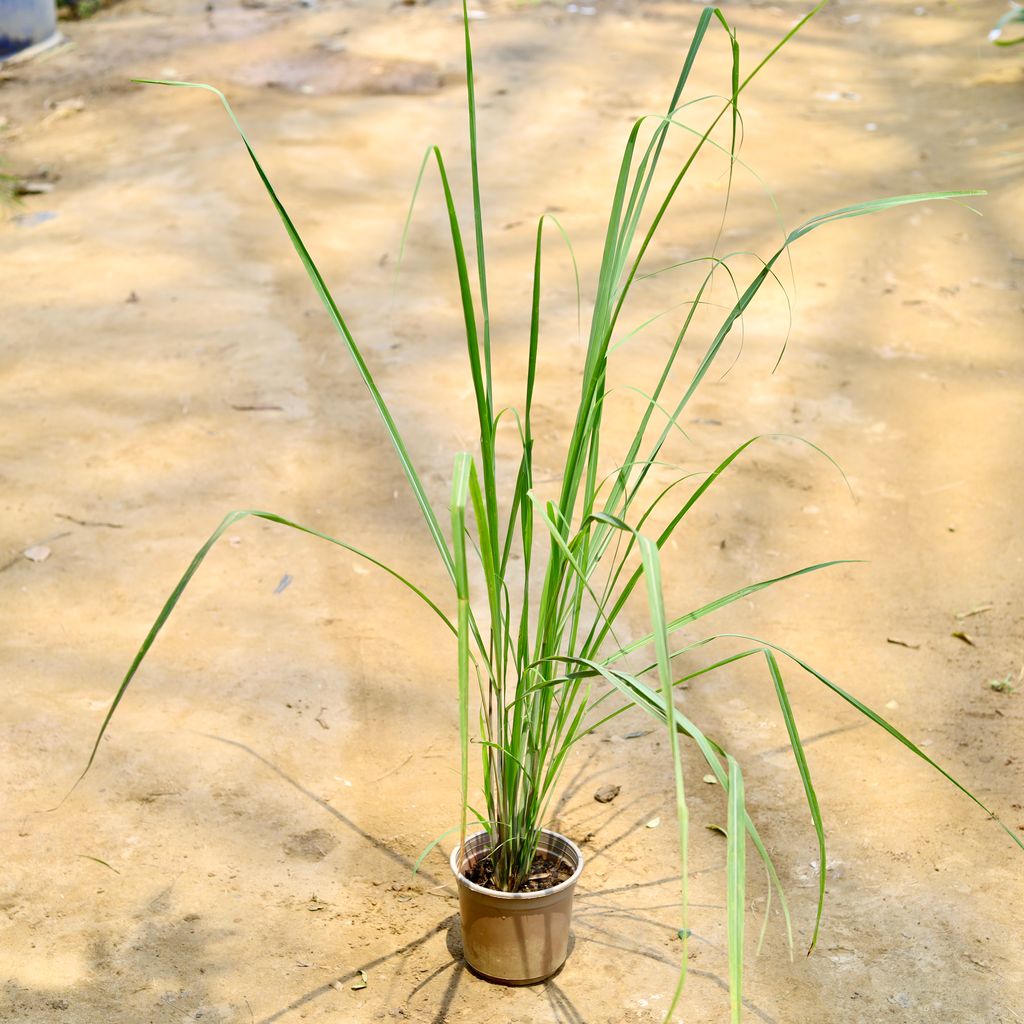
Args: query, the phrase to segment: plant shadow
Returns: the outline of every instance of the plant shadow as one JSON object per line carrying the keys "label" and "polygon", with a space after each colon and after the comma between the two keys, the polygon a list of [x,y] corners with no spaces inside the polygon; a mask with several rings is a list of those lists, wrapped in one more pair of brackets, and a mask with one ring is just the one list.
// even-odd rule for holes
{"label": "plant shadow", "polygon": [[[271,1024],[329,994],[358,984],[363,975],[389,964],[400,964],[443,932],[447,957],[439,964],[433,952],[425,965],[421,959],[419,969],[422,976],[396,999],[397,1005],[416,1019],[441,1024],[446,1021],[467,981],[489,987],[497,984],[475,973],[465,962],[458,912],[446,915],[409,942],[328,979],[268,1015],[255,1019],[257,1024]],[[679,960],[638,936],[638,929],[675,932],[674,927],[642,911],[659,911],[678,905],[673,901],[636,905],[638,892],[679,884],[679,875],[671,874],[657,879],[577,892],[569,950],[580,956],[579,942],[651,965],[678,971]],[[243,742],[216,735],[203,735],[248,754],[379,852],[411,872],[415,866],[412,861],[369,832],[265,756]],[[649,815],[645,812],[636,817],[636,805],[645,802],[642,794],[633,802],[617,803],[598,827],[604,832],[618,819],[620,826],[613,835],[589,849],[588,859],[600,859],[629,836],[641,831]],[[506,986],[532,990],[546,998],[553,1020],[563,1024],[581,1024],[586,1018],[566,990],[562,967],[552,977],[529,986]],[[568,794],[559,805],[564,810],[574,794],[593,782],[593,757],[582,760],[570,781]],[[687,973],[728,994],[728,982],[718,974],[690,963]],[[743,1007],[762,1024],[778,1024],[766,1010],[746,998]],[[444,990],[429,1002],[412,1007],[415,1000],[444,977]],[[855,722],[808,738],[808,743],[863,725]],[[724,862],[692,870],[690,876],[724,870]],[[417,874],[436,888],[443,886],[444,882],[421,868]],[[625,906],[616,905],[616,898],[628,900]],[[778,751],[770,750],[761,755],[768,757]],[[691,904],[693,908],[711,905]]]}
{"label": "plant shadow", "polygon": [[[475,973],[465,962],[459,914],[455,913],[445,917],[402,946],[337,975],[309,990],[273,1012],[257,1019],[257,1024],[273,1024],[321,998],[359,983],[363,976],[384,966],[404,959],[428,943],[441,932],[445,932],[445,948],[450,959],[433,968],[409,990],[401,1003],[406,1007],[435,981],[447,975],[447,981],[430,1018],[431,1024],[444,1024],[466,975],[483,984],[496,984]],[[202,734],[208,738],[240,750],[258,761],[278,777],[332,816],[374,848],[410,871],[415,867],[411,861],[362,828],[351,819],[270,760],[243,742],[210,734]],[[582,1024],[585,1018],[564,990],[556,981],[564,969],[564,965],[549,978],[529,986],[513,986],[543,990],[551,1007],[554,1019],[561,1024]],[[420,870],[419,875],[436,886],[439,881],[427,871]],[[570,957],[576,944],[576,937],[571,933],[569,943]]]}
{"label": "plant shadow", "polygon": [[[218,966],[212,952],[230,936],[230,929],[207,924],[197,913],[176,914],[171,897],[173,882],[151,898],[146,898],[114,927],[97,933],[87,946],[82,980],[69,985],[37,980],[33,985],[10,978],[0,985],[0,1021],[38,1022],[146,1019],[155,1010],[161,1020],[205,1019],[222,1020],[214,983],[229,968]],[[120,985],[116,1003],[112,997],[110,975],[116,974]],[[244,996],[230,1007],[237,1014],[243,1013]]]}
{"label": "plant shadow", "polygon": [[[680,875],[671,876],[641,883],[633,883],[580,893],[573,914],[574,928],[579,930],[589,944],[678,971],[680,960],[652,946],[643,944],[637,934],[637,926],[674,934],[676,927],[637,911],[678,908],[678,900],[650,905],[636,905],[635,900],[638,891],[669,885],[679,886]],[[714,972],[688,964],[687,975],[706,981],[725,994],[729,993],[728,981]],[[775,1018],[748,998],[743,998],[743,1007],[765,1024],[778,1024]],[[627,921],[633,926],[628,934],[608,925],[612,920]],[[607,902],[609,898],[628,894],[630,898],[626,908]],[[690,877],[712,870],[725,870],[723,864],[709,868],[697,869],[690,872]],[[725,909],[716,906],[691,902],[690,908]],[[693,934],[693,941],[714,945],[698,935]]]}
{"label": "plant shadow", "polygon": [[[477,974],[464,960],[461,926],[458,913],[443,919],[415,939],[385,955],[378,957],[311,990],[269,1015],[259,1018],[257,1024],[274,1024],[293,1012],[336,990],[358,982],[362,975],[403,957],[423,946],[441,931],[445,932],[445,949],[450,959],[434,968],[407,993],[402,1001],[402,1007],[409,1007],[415,998],[437,980],[447,976],[443,991],[431,1007],[430,1024],[443,1024],[448,1020],[460,988],[467,977],[482,984],[498,985]],[[548,979],[526,986],[506,986],[512,988],[528,988],[542,991],[550,1004],[554,1020],[560,1024],[583,1024],[585,1017],[556,981],[564,969],[564,965]],[[576,940],[571,934],[569,949],[570,957]],[[415,1018],[427,1021],[427,1017],[417,1014]]]}
{"label": "plant shadow", "polygon": [[[417,868],[415,864],[380,839],[367,832],[352,820],[323,798],[309,789],[277,765],[249,746],[239,741],[219,736],[203,733],[205,737],[241,750],[257,760],[277,776],[328,813],[347,828],[371,845],[376,850],[400,865],[411,873]],[[417,873],[422,878],[435,886],[441,884],[439,879],[422,868]]]}
{"label": "plant shadow", "polygon": [[[362,976],[421,947],[440,932],[451,927],[454,918],[446,917],[414,939],[395,950],[364,963],[360,967],[339,974],[330,980],[310,990],[269,1015],[259,1018],[258,1024],[272,1024],[289,1014],[334,991],[339,987],[344,988],[359,982]],[[419,983],[411,992],[409,998],[447,970],[454,967],[455,971],[440,1002],[438,1011],[433,1020],[439,1022],[444,1021],[452,1003],[463,967],[460,962],[454,960],[437,969],[424,981]]]}

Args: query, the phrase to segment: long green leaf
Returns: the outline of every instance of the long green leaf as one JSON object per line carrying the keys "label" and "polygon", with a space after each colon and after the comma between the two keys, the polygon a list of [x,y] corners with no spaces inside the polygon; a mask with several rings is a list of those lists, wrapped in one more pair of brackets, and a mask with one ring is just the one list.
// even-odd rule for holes
{"label": "long green leaf", "polygon": [[470,601],[466,544],[466,508],[470,477],[473,468],[472,457],[467,453],[457,453],[455,460],[452,487],[451,510],[455,579],[458,607],[458,673],[461,791],[461,813],[460,849],[465,846],[469,780],[469,641],[470,637],[469,616]]}
{"label": "long green leaf", "polygon": [[[659,552],[655,543],[641,535],[638,540],[647,586],[648,603],[664,703],[667,716],[674,705],[673,685],[662,590]],[[678,1004],[685,981],[688,950],[688,844],[689,819],[678,736],[674,721],[670,716],[668,727],[676,796],[676,807],[681,868],[682,948],[680,979],[665,1015],[665,1022],[670,1020]]]}
{"label": "long green leaf", "polygon": [[400,462],[439,553],[449,573],[453,572],[452,559],[437,519],[398,427],[366,363],[323,278],[265,172],[227,99],[221,91],[207,84],[164,80],[134,79],[137,83],[206,90],[219,98],[241,139],[262,183],[276,210],[308,276],[335,326],[341,335],[352,359],[384,423]]}
{"label": "long green leaf", "polygon": [[812,937],[807,953],[813,952],[818,940],[824,903],[827,860],[823,821],[818,801],[786,688],[776,658],[771,650],[765,649],[765,655],[802,783],[818,841],[819,871],[818,900]]}
{"label": "long green leaf", "polygon": [[745,811],[743,776],[739,764],[730,754],[728,760],[729,779],[727,825],[727,896],[729,983],[732,1024],[739,1024],[742,1013],[742,994],[743,974],[746,876],[745,863],[745,850],[746,832],[743,826]]}
{"label": "long green leaf", "polygon": [[997,823],[1017,846],[1024,850],[1024,841],[1019,837],[992,811],[975,795],[894,726],[867,705],[838,685],[830,680],[804,660],[781,646],[751,635],[739,633],[721,633],[718,637],[733,637],[757,642],[789,659],[889,734],[910,751],[937,771],[980,808],[989,818]]}
{"label": "long green leaf", "polygon": [[83,778],[93,763],[105,732],[130,683],[192,578],[216,542],[232,525],[248,517],[259,518],[285,526],[321,539],[354,553],[392,576],[423,601],[444,623],[454,634],[457,629],[436,604],[419,588],[384,563],[354,546],[311,528],[306,527],[273,513],[255,510],[236,510],[227,514],[196,554],[170,594],[136,654],[118,689],[102,723],[86,765],[79,780]]}
{"label": "long green leaf", "polygon": [[[852,564],[857,560],[833,560],[828,562],[807,566],[789,573],[748,585],[712,601],[669,622],[665,628],[670,634],[689,624],[737,601],[778,583],[837,565]],[[646,646],[656,639],[655,634],[652,632],[629,644],[620,647],[605,659],[606,664],[610,664]]]}

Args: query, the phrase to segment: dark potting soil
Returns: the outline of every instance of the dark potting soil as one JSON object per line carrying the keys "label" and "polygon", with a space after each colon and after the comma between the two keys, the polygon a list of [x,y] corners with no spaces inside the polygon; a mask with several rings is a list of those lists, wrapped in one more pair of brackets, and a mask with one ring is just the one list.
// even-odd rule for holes
{"label": "dark potting soil", "polygon": [[[555,886],[569,879],[572,874],[572,868],[559,859],[539,852],[535,855],[530,872],[524,884],[516,892],[538,892]],[[494,880],[494,868],[492,860],[488,857],[471,866],[466,875],[468,880],[479,886],[500,891]]]}

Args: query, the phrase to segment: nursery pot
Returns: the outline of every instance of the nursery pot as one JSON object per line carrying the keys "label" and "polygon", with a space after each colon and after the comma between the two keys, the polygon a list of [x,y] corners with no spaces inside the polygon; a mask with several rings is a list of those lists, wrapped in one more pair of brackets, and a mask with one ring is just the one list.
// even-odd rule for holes
{"label": "nursery pot", "polygon": [[55,0],[0,0],[0,61],[22,51],[56,40],[56,17]]}
{"label": "nursery pot", "polygon": [[548,889],[519,893],[498,891],[471,882],[460,869],[468,869],[490,854],[490,836],[485,832],[474,834],[465,840],[465,859],[459,846],[452,852],[450,863],[458,885],[465,961],[475,972],[488,980],[511,985],[525,985],[541,981],[557,972],[567,958],[573,895],[584,864],[583,854],[572,841],[554,831],[542,830],[537,851],[558,859],[573,872],[568,879]]}

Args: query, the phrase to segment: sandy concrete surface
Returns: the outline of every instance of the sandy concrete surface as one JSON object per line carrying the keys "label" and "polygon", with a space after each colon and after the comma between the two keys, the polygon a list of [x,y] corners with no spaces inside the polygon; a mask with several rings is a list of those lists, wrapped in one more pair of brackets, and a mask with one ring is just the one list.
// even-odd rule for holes
{"label": "sandy concrete surface", "polygon": [[[66,30],[75,47],[0,74],[0,149],[8,172],[50,184],[1,221],[0,639],[4,698],[0,705],[0,1020],[14,1024],[329,1021],[659,1022],[677,975],[673,791],[665,741],[636,713],[580,744],[553,821],[587,851],[569,963],[552,982],[527,989],[494,988],[463,969],[445,839],[413,879],[417,854],[458,817],[455,646],[415,600],[347,554],[262,521],[239,523],[211,554],[124,701],[92,771],[64,805],[120,677],[175,580],[226,510],[268,508],[380,553],[446,604],[445,580],[381,426],[218,104],[208,95],[130,85],[131,76],[193,78],[224,86],[323,270],[401,424],[429,492],[443,510],[454,452],[473,444],[472,412],[452,262],[435,178],[424,184],[397,293],[391,292],[402,224],[423,150],[439,141],[463,190],[466,152],[459,23],[453,2],[238,5],[234,0],[129,0]],[[720,613],[707,629],[758,633],[798,652],[904,729],[1017,829],[1024,828],[1024,697],[989,686],[1022,671],[1022,308],[1024,196],[1020,56],[987,45],[992,4],[851,0],[826,8],[748,90],[743,155],[774,194],[783,224],[869,197],[945,188],[987,188],[978,210],[933,203],[833,226],[793,249],[793,315],[785,359],[771,373],[790,321],[778,287],[747,318],[741,358],[728,376],[713,375],[689,409],[671,458],[704,471],[753,434],[800,434],[843,465],[856,499],[816,451],[786,438],[761,440],[704,499],[666,557],[668,607],[678,613],[746,583],[834,557],[864,560],[782,585]],[[828,899],[819,949],[803,957],[813,921],[818,851],[769,681],[761,666],[741,664],[695,681],[683,696],[687,712],[745,764],[749,804],[792,898],[797,953],[790,959],[776,900],[762,954],[754,958],[765,880],[751,867],[747,1020],[784,1024],[1019,1024],[1024,1018],[1023,854],[962,794],[809,678],[787,675],[829,831]],[[521,403],[535,216],[555,210],[573,239],[590,296],[621,147],[634,117],[664,108],[700,7],[688,3],[592,0],[594,8],[488,2],[474,24],[499,400]],[[727,1020],[724,871],[723,797],[690,754],[692,971],[678,1021]],[[549,245],[537,421],[540,488],[555,486],[581,365],[571,264]],[[707,253],[720,223],[723,162],[711,157],[694,171],[651,256],[655,266]],[[673,331],[678,309],[633,338],[614,361],[606,456],[610,468],[643,401]],[[768,252],[780,223],[755,178],[739,169],[723,247]],[[805,9],[782,1],[730,6],[748,69]],[[629,328],[687,298],[685,273],[641,284],[625,319]],[[694,74],[693,97],[728,90],[727,40],[714,32]],[[624,624],[640,636],[646,615],[642,600]],[[622,786],[612,804],[592,800],[603,784]]]}

